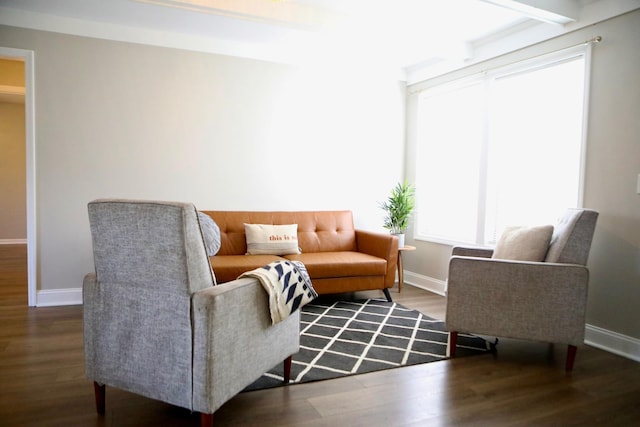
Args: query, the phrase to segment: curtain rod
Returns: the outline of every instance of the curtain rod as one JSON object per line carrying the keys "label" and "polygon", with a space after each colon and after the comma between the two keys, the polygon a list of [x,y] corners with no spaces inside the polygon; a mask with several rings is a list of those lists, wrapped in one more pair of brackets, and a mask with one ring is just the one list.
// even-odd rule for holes
{"label": "curtain rod", "polygon": [[[590,45],[596,44],[601,42],[603,38],[599,34],[583,42],[575,44],[570,46],[539,54],[522,60],[514,61],[498,66],[481,69],[478,73],[483,73],[498,68],[509,66],[518,62],[525,61],[575,48],[579,46]],[[449,71],[448,73],[463,70],[482,63],[488,61],[503,57],[523,50],[553,39],[549,39],[538,43],[520,48],[497,56],[478,63],[469,65],[461,68]],[[412,84],[411,86],[419,85],[429,80],[445,75],[441,74]],[[417,89],[409,92],[410,95],[421,92],[424,89]]]}
{"label": "curtain rod", "polygon": [[[480,72],[486,72],[498,68],[506,67],[516,63],[532,60],[538,58],[549,55],[573,49],[580,46],[589,46],[598,43],[602,41],[602,36],[598,35],[591,38],[583,42],[579,43],[566,47],[535,55],[525,59],[510,62],[506,64],[495,67],[490,67],[483,70]],[[525,47],[512,52],[516,52],[527,48]],[[504,56],[508,55],[508,53],[496,57]]]}

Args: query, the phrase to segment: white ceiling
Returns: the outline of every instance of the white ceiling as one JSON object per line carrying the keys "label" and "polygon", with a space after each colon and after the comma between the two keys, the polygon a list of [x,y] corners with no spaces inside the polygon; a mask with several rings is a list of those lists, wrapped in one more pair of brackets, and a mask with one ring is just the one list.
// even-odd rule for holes
{"label": "white ceiling", "polygon": [[[0,0],[0,24],[11,25],[59,32],[227,54],[288,63],[338,62],[344,66],[382,67],[407,74],[418,69],[442,69],[445,63],[449,68],[481,59],[477,54],[478,46],[535,29],[537,37],[551,37],[640,6],[640,0],[334,0]],[[524,37],[522,42],[531,43],[530,38]]]}

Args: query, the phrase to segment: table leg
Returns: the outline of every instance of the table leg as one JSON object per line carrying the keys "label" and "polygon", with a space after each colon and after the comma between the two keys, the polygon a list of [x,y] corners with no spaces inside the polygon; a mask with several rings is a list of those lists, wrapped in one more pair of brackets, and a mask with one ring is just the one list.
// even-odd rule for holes
{"label": "table leg", "polygon": [[398,254],[397,264],[398,272],[398,290],[400,294],[402,288],[404,279],[403,276],[402,252],[399,251]]}

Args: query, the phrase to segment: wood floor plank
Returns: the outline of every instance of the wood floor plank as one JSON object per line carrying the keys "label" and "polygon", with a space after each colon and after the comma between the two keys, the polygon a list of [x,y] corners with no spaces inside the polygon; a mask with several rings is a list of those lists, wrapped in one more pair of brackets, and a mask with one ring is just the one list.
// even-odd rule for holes
{"label": "wood floor plank", "polygon": [[[368,426],[548,426],[552,425],[611,426],[640,425],[640,363],[585,345],[579,347],[574,371],[570,374],[563,372],[566,347],[512,340],[501,339],[495,354],[467,357],[331,380],[238,394],[215,413],[215,426],[304,426]],[[35,308],[27,307],[26,245],[0,245],[0,427],[45,426],[58,427],[199,426],[199,417],[187,410],[117,389],[107,388],[107,407],[105,416],[96,415],[92,382],[84,377],[81,306]],[[445,318],[445,298],[406,284],[400,294],[395,287],[391,293],[395,301],[438,319]],[[382,292],[371,291],[340,296],[344,298],[384,298]]]}

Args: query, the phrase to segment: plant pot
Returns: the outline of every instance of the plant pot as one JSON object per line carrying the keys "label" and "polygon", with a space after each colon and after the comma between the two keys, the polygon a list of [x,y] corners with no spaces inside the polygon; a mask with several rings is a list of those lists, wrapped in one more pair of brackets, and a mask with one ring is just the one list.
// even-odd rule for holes
{"label": "plant pot", "polygon": [[398,246],[399,248],[403,248],[405,245],[405,234],[403,233],[390,233],[393,235],[397,237],[398,237],[399,243],[398,241]]}

